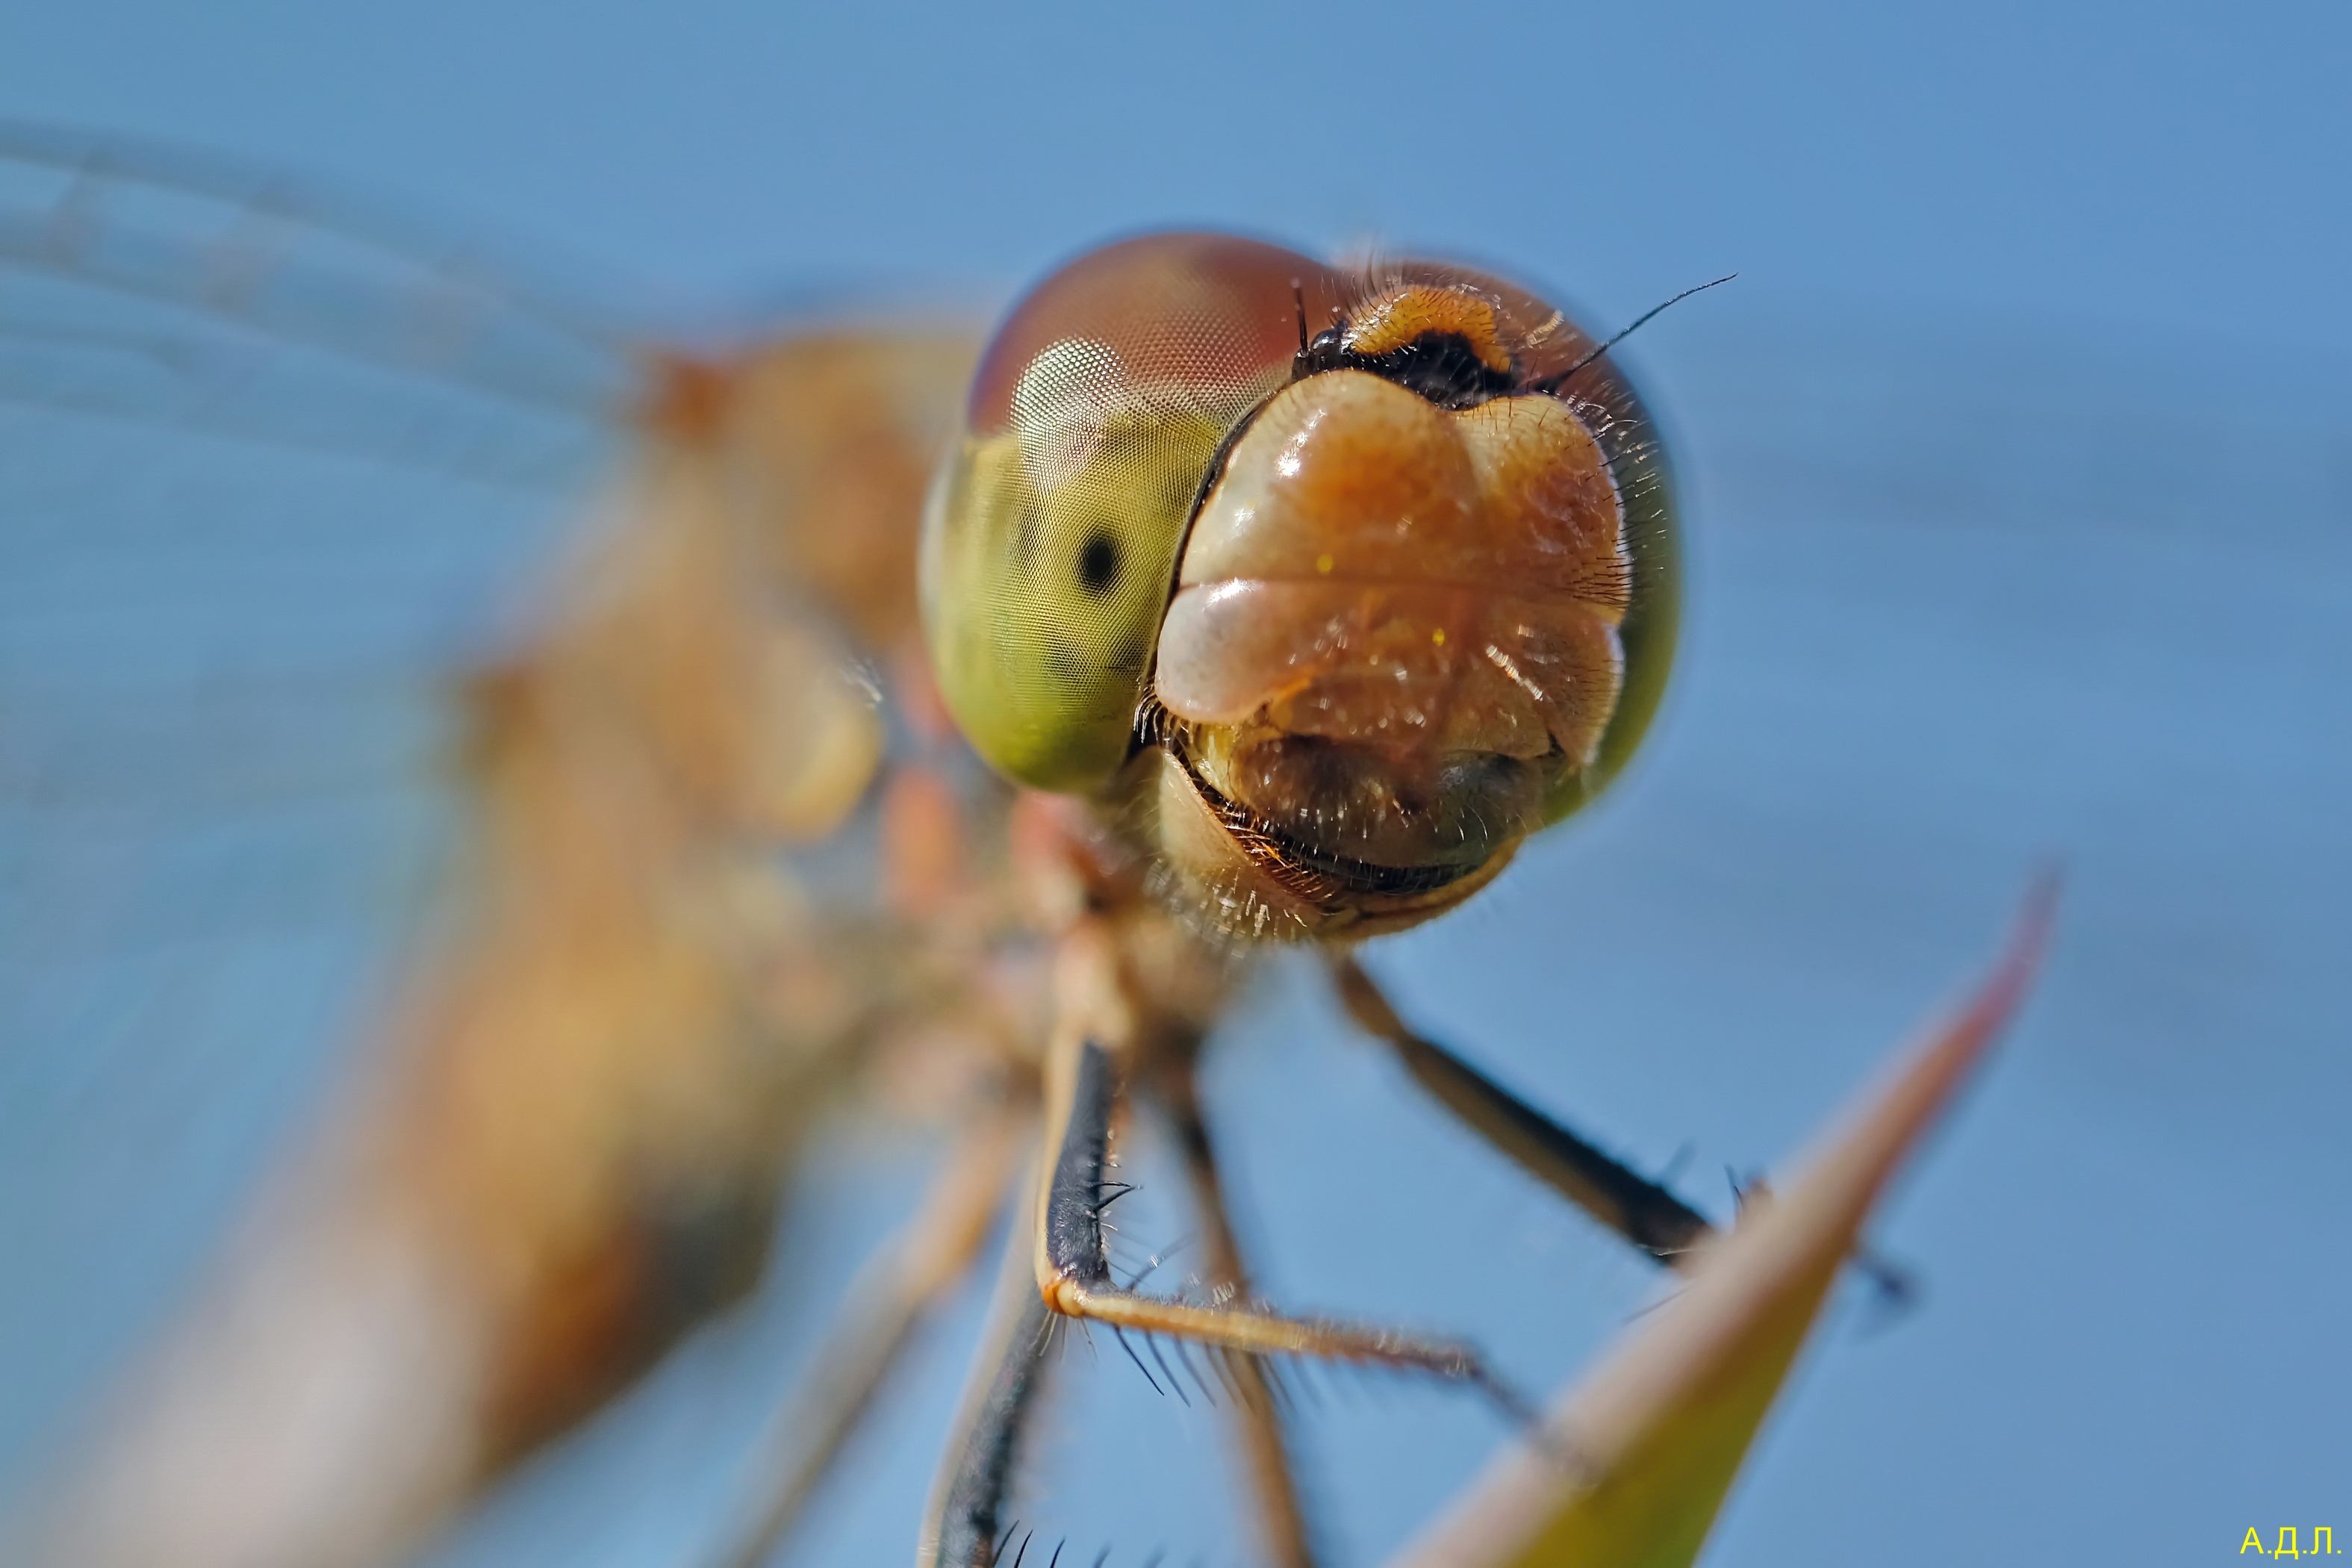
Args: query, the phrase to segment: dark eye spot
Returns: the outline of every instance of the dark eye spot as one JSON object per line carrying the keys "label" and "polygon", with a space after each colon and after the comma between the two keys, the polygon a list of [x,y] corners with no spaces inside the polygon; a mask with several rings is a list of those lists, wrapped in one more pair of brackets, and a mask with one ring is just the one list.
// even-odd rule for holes
{"label": "dark eye spot", "polygon": [[1088,538],[1079,555],[1078,569],[1081,584],[1090,595],[1102,595],[1117,583],[1121,564],[1121,552],[1118,542],[1108,533],[1098,531]]}

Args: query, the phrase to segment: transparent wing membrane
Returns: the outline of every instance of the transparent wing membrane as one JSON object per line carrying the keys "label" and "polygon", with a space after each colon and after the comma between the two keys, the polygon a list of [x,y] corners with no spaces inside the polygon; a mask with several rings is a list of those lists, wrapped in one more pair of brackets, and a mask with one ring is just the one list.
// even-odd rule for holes
{"label": "transparent wing membrane", "polygon": [[[478,477],[546,483],[587,429],[626,409],[635,371],[620,336],[591,325],[588,313],[547,304],[466,252],[410,236],[398,225],[279,178],[194,155],[17,123],[0,123],[0,398],[363,455]],[[318,395],[322,377],[332,377],[336,396]]]}
{"label": "transparent wing membrane", "polygon": [[65,271],[84,266],[101,286],[177,302],[352,354],[477,384],[520,400],[578,405],[583,362],[612,362],[626,342],[583,309],[558,303],[436,231],[411,225],[270,171],[192,152],[22,122],[0,122],[0,160],[12,169],[8,254],[21,265]]}

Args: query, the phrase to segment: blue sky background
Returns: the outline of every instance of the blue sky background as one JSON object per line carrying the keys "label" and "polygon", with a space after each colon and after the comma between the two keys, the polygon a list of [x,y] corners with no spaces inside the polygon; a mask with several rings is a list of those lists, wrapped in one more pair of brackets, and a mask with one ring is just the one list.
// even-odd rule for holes
{"label": "blue sky background", "polygon": [[[1692,1174],[1774,1163],[1988,952],[2033,864],[2055,857],[2070,877],[2054,967],[2011,1048],[1891,1212],[1885,1245],[1927,1280],[1920,1311],[1875,1331],[1851,1313],[1822,1341],[1724,1521],[1714,1563],[2217,1563],[2254,1526],[2352,1527],[2352,1007],[2344,984],[2352,936],[2352,18],[2324,6],[900,7],[173,5],[0,1],[0,110],[228,148],[413,205],[663,330],[716,332],[836,294],[991,305],[1075,248],[1140,226],[1236,226],[1320,248],[1362,240],[1472,257],[1558,290],[1604,325],[1727,269],[1741,281],[1670,312],[1625,351],[1677,443],[1693,542],[1683,674],[1650,755],[1614,798],[1459,917],[1376,952],[1416,1018],[1639,1160],[1696,1147]],[[336,1003],[370,943],[258,942],[205,972],[270,1027],[89,1052],[17,1005],[0,1081],[0,1244],[34,1259],[0,1330],[0,1476],[20,1477],[212,1237],[321,1075]],[[1563,1378],[1642,1298],[1643,1274],[1456,1135],[1334,1026],[1305,977],[1277,973],[1215,1071],[1275,1297],[1465,1326],[1533,1382]],[[678,1563],[723,1512],[743,1446],[816,1316],[782,1298],[690,1347],[632,1404],[523,1479],[443,1562]],[[1212,1424],[1156,1402],[1118,1367],[1072,1365],[1027,1507],[1077,1535],[1237,1559]],[[1478,1412],[1419,1390],[1339,1385],[1309,1443],[1338,1564],[1374,1563],[1475,1465],[1496,1436]],[[940,1331],[789,1561],[900,1561],[972,1326],[968,1308]],[[862,1147],[807,1198],[781,1267],[814,1274],[852,1259],[854,1219],[911,1192],[910,1162]],[[175,452],[211,484],[279,506],[422,507],[399,488],[314,471],[289,479]],[[108,466],[9,422],[5,487],[57,494]],[[171,1101],[173,1139],[96,1110],[109,1083]],[[212,910],[219,846],[167,895]],[[1142,1195],[1137,1234],[1183,1228]]]}

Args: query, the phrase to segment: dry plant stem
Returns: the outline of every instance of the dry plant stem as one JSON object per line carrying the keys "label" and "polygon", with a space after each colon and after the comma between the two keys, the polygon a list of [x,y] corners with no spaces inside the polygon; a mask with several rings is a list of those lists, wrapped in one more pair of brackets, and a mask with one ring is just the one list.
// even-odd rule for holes
{"label": "dry plant stem", "polygon": [[755,1568],[771,1555],[817,1489],[931,1307],[966,1274],[1003,1203],[1030,1118],[1008,1107],[992,1107],[976,1114],[935,1175],[915,1215],[851,1283],[835,1321],[813,1358],[815,1383],[793,1395],[776,1425],[771,1463],[753,1523],[734,1549],[716,1560],[724,1568]]}
{"label": "dry plant stem", "polygon": [[[1282,1411],[1275,1402],[1266,1367],[1255,1357],[1232,1359],[1225,1370],[1234,1395],[1227,1408],[1269,1561],[1279,1568],[1315,1568],[1315,1552],[1297,1484],[1295,1462],[1287,1443]],[[1178,1083],[1164,1089],[1160,1097],[1177,1135],[1195,1206],[1205,1276],[1211,1284],[1229,1287],[1241,1300],[1253,1294],[1224,1194],[1209,1131],[1200,1113],[1196,1088],[1188,1066]]]}
{"label": "dry plant stem", "polygon": [[1510,1093],[1444,1047],[1412,1032],[1366,972],[1349,954],[1334,952],[1328,962],[1341,999],[1358,1026],[1391,1047],[1419,1085],[1485,1141],[1636,1247],[1669,1267],[1680,1269],[1714,1231],[1707,1221],[1662,1185],[1648,1180]]}

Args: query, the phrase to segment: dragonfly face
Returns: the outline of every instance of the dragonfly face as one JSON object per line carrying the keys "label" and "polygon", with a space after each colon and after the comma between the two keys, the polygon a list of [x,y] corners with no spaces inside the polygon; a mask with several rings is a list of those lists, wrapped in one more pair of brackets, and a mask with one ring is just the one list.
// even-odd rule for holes
{"label": "dragonfly face", "polygon": [[1670,662],[1675,584],[1672,508],[1655,438],[1631,389],[1562,313],[1509,284],[1464,268],[1412,262],[1351,274],[1254,240],[1179,234],[1129,241],[1085,257],[1045,281],[1013,312],[981,362],[961,440],[933,493],[923,543],[923,605],[938,676],[951,710],[982,754],[1024,784],[1104,799],[1163,869],[1169,891],[1223,931],[1252,936],[1366,935],[1411,924],[1458,903],[1493,877],[1527,837],[1591,799],[1636,745]]}

